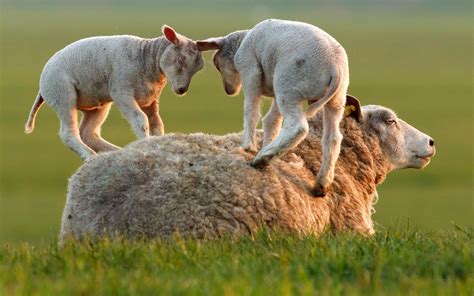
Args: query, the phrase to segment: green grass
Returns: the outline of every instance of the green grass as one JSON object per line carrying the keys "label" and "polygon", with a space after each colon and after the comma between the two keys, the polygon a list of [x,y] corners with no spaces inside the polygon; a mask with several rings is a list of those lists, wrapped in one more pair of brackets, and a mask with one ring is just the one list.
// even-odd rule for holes
{"label": "green grass", "polygon": [[[69,43],[87,36],[109,34],[132,34],[148,37],[159,36],[161,24],[167,23],[191,38],[200,39],[250,27],[263,18],[271,17],[302,20],[318,25],[332,34],[345,46],[350,59],[351,83],[349,92],[360,98],[363,104],[379,104],[393,108],[403,119],[430,135],[436,140],[438,152],[431,165],[423,171],[407,170],[392,174],[379,189],[380,200],[374,219],[385,228],[395,222],[407,222],[426,230],[450,228],[453,223],[463,226],[473,226],[472,213],[472,134],[472,19],[467,8],[465,13],[436,11],[411,13],[404,11],[325,10],[312,5],[310,10],[300,7],[274,10],[270,7],[265,8],[226,10],[221,7],[211,13],[204,9],[181,10],[153,7],[147,8],[77,7],[71,9],[50,7],[34,9],[6,7],[1,13],[0,118],[0,240],[23,241],[48,244],[57,234],[61,212],[65,200],[67,180],[80,165],[80,160],[62,144],[57,134],[58,120],[49,107],[43,107],[39,112],[35,132],[28,136],[23,133],[23,126],[38,89],[38,82],[42,67],[52,54]],[[182,98],[176,97],[167,87],[161,97],[161,112],[167,132],[204,132],[222,134],[241,130],[242,118],[242,94],[233,99],[225,95],[217,72],[210,64],[210,54],[206,53],[206,68],[192,80],[189,94]],[[113,143],[124,145],[135,139],[128,125],[114,107],[102,133]]]}
{"label": "green grass", "polygon": [[335,236],[326,234],[319,238],[310,236],[306,237],[263,231],[253,238],[225,239],[210,241],[183,240],[178,237],[170,241],[131,242],[124,240],[112,241],[104,239],[95,244],[73,243],[60,250],[54,242],[42,247],[35,247],[25,243],[19,245],[6,243],[0,246],[0,294],[9,295],[142,295],[146,294],[175,295],[347,295],[472,295],[474,282],[473,269],[472,230],[458,228],[447,232],[433,233],[407,229],[389,230],[368,238],[347,234]]}

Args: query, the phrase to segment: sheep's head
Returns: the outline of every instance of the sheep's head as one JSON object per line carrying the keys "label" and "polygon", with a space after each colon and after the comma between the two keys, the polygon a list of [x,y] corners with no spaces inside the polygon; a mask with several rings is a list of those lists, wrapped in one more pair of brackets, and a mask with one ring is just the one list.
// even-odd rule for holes
{"label": "sheep's head", "polygon": [[230,34],[224,37],[212,38],[202,41],[197,41],[198,48],[203,51],[208,50],[217,50],[213,57],[213,62],[216,69],[220,72],[226,93],[231,96],[237,95],[241,88],[241,80],[240,75],[234,63],[234,57],[241,40],[241,30]]}
{"label": "sheep's head", "polygon": [[196,73],[202,69],[204,65],[202,55],[198,48],[196,42],[176,33],[171,27],[164,25],[162,29],[164,37],[171,43],[165,50],[160,58],[160,67],[170,83],[175,93],[179,95],[184,95],[187,91],[192,78]]}
{"label": "sheep's head", "polygon": [[[361,107],[358,102],[350,101],[349,96],[347,105],[354,105],[359,112],[351,112],[364,127],[365,131],[376,135],[379,140],[381,148],[391,165],[391,170],[407,168],[414,168],[421,169],[428,165],[431,159],[435,154],[436,151],[433,139],[402,120],[391,110],[385,107],[376,105],[369,105]],[[352,111],[354,108],[347,109],[346,105],[346,110]]]}
{"label": "sheep's head", "polygon": [[238,94],[241,88],[241,82],[240,75],[235,66],[233,59],[228,56],[224,50],[220,50],[216,52],[213,58],[213,62],[217,70],[220,72],[224,86],[225,92],[230,96],[234,96]]}

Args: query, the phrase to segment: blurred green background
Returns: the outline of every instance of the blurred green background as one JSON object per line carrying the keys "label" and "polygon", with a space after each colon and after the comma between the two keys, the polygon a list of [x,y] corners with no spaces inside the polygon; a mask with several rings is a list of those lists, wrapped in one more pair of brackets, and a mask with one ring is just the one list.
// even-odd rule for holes
{"label": "blurred green background", "polygon": [[[58,136],[59,122],[51,109],[45,105],[39,112],[35,132],[28,136],[23,133],[24,124],[38,90],[38,81],[43,66],[52,55],[66,45],[81,38],[97,35],[132,34],[144,37],[157,37],[163,23],[171,25],[179,32],[193,39],[202,39],[226,34],[231,31],[252,27],[265,18],[279,18],[305,21],[321,27],[335,37],[345,48],[349,56],[351,77],[350,92],[366,104],[378,104],[393,108],[404,120],[435,138],[438,151],[430,166],[422,171],[408,170],[392,173],[379,189],[380,199],[375,217],[380,227],[407,223],[431,230],[451,228],[452,224],[473,226],[472,149],[473,140],[472,101],[473,56],[472,45],[472,4],[468,1],[395,1],[328,1],[196,1],[192,4],[182,1],[80,1],[12,1],[2,1],[1,13],[0,108],[0,241],[48,242],[56,237],[63,205],[65,201],[68,179],[81,164],[80,159],[63,145]],[[194,77],[188,94],[181,98],[174,95],[167,86],[161,97],[161,113],[167,132],[204,132],[222,134],[241,130],[243,97],[226,97],[217,72],[211,65],[211,53],[205,53],[206,68]],[[102,131],[106,139],[119,145],[124,145],[136,139],[128,125],[114,107]]]}

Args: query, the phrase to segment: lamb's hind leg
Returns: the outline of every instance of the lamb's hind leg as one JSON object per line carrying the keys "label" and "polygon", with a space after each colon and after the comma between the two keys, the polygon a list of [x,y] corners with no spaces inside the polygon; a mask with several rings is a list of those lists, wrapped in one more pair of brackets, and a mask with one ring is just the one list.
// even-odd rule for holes
{"label": "lamb's hind leg", "polygon": [[109,103],[102,107],[92,110],[83,111],[83,116],[80,127],[80,134],[82,139],[86,144],[97,152],[111,151],[120,149],[120,147],[112,144],[105,140],[101,136],[101,127],[105,120],[109,112],[110,108],[112,104]]}
{"label": "lamb's hind leg", "polygon": [[276,156],[282,156],[295,147],[305,138],[308,133],[309,128],[300,101],[296,100],[287,100],[277,97],[277,101],[280,111],[284,118],[283,126],[282,130],[275,140],[261,150],[252,162],[252,166],[257,167],[261,167],[265,166]]}
{"label": "lamb's hind leg", "polygon": [[326,195],[327,192],[330,185],[334,179],[334,175],[335,165],[339,155],[342,138],[342,135],[339,128],[340,121],[342,120],[344,108],[345,96],[343,97],[337,95],[323,107],[323,128],[322,143],[323,157],[321,167],[317,176],[317,183],[313,191],[313,195],[321,197]]}
{"label": "lamb's hind leg", "polygon": [[71,89],[63,91],[64,97],[56,102],[59,103],[52,105],[58,116],[60,121],[60,130],[59,135],[64,144],[81,157],[82,160],[85,160],[91,156],[95,155],[96,153],[82,141],[80,137],[77,119],[76,99],[76,95],[75,90]]}

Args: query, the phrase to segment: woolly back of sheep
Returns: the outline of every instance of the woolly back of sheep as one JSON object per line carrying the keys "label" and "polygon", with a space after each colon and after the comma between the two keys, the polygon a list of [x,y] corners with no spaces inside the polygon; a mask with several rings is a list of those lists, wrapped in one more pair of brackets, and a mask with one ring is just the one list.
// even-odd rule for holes
{"label": "woolly back of sheep", "polygon": [[344,136],[340,157],[337,163],[335,180],[328,195],[323,198],[313,198],[309,190],[313,185],[321,162],[321,115],[310,121],[310,134],[294,151],[263,170],[256,170],[248,164],[254,155],[244,152],[240,147],[240,133],[221,136],[201,134],[173,134],[136,141],[119,151],[102,154],[85,163],[70,179],[67,200],[62,219],[61,238],[120,234],[130,237],[165,238],[175,234],[200,238],[214,238],[227,234],[236,235],[253,233],[262,226],[303,233],[319,233],[325,229],[336,231],[351,229],[362,233],[372,233],[371,207],[376,184],[383,180],[383,156],[375,136],[364,131],[364,127],[351,118],[344,119],[340,126]]}

